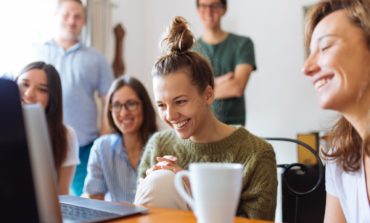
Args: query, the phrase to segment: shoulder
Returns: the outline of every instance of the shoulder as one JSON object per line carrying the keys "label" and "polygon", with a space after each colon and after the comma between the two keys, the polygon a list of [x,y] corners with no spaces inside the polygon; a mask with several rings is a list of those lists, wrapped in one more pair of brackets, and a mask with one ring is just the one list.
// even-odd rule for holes
{"label": "shoulder", "polygon": [[89,47],[83,44],[82,43],[78,51],[84,56],[88,57],[90,59],[94,59],[94,62],[99,63],[106,63],[107,61],[105,57],[100,51],[93,47]]}
{"label": "shoulder", "polygon": [[264,139],[255,135],[250,132],[245,128],[241,126],[235,126],[236,130],[236,133],[238,137],[238,142],[243,145],[248,145],[248,148],[253,151],[257,153],[262,153],[266,152],[270,153],[270,152],[274,153],[273,148],[271,144],[269,143]]}
{"label": "shoulder", "polygon": [[110,150],[115,147],[115,145],[121,141],[122,140],[119,134],[117,133],[113,133],[115,134],[110,134],[101,136],[94,141],[93,147],[92,149],[100,151]]}
{"label": "shoulder", "polygon": [[195,42],[193,46],[193,50],[198,51],[202,51],[204,47],[205,48],[207,45],[204,41],[203,42],[201,38],[198,38]]}
{"label": "shoulder", "polygon": [[148,145],[152,145],[150,146],[157,145],[173,143],[177,142],[179,139],[176,134],[173,130],[163,130],[157,132],[152,135],[148,142]]}
{"label": "shoulder", "polygon": [[341,179],[346,175],[347,175],[346,173],[340,165],[334,160],[327,160],[325,166],[325,168],[326,176],[332,180],[337,181]]}
{"label": "shoulder", "polygon": [[253,42],[251,38],[248,36],[243,36],[238,34],[230,33],[229,34],[229,39],[234,40],[232,41],[248,42]]}
{"label": "shoulder", "polygon": [[65,166],[76,165],[80,163],[79,156],[79,146],[76,134],[73,128],[67,125],[65,125],[67,141],[68,143],[68,149],[66,155],[66,157],[62,165]]}
{"label": "shoulder", "polygon": [[74,129],[68,125],[65,125],[67,139],[69,144],[72,145],[69,147],[75,147],[76,144],[78,148],[78,143],[77,136]]}

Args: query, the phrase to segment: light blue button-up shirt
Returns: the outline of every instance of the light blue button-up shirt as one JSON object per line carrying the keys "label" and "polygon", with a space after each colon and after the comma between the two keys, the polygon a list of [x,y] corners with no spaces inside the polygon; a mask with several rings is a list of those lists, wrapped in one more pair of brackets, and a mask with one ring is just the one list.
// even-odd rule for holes
{"label": "light blue button-up shirt", "polygon": [[91,151],[87,168],[88,172],[84,186],[84,193],[93,194],[109,194],[113,202],[114,201],[121,202],[123,201],[133,203],[136,191],[137,171],[137,167],[133,168],[128,158],[127,152],[123,145],[123,139],[119,133],[102,136],[98,138],[94,143]]}
{"label": "light blue button-up shirt", "polygon": [[99,130],[97,126],[97,108],[94,95],[97,91],[100,96],[105,96],[113,80],[113,73],[107,61],[102,54],[93,48],[87,47],[81,43],[76,44],[67,50],[62,49],[54,40],[52,40],[40,45],[35,45],[37,60],[41,60],[53,65],[59,72],[62,84],[63,100],[64,122],[69,125],[75,130],[80,146],[86,145],[90,143],[99,136]]}

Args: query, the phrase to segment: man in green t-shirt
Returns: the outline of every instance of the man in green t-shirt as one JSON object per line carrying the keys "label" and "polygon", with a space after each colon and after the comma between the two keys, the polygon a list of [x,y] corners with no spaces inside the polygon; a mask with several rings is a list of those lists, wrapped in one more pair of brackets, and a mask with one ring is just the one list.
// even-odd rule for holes
{"label": "man in green t-shirt", "polygon": [[225,31],[221,28],[221,18],[225,15],[227,8],[227,0],[196,0],[197,11],[205,29],[202,37],[197,40],[194,49],[207,57],[213,69],[215,80],[215,100],[212,106],[213,111],[220,120],[229,124],[238,124],[245,125],[246,117],[246,110],[244,92],[251,73],[256,67],[253,42],[250,38],[236,35]]}

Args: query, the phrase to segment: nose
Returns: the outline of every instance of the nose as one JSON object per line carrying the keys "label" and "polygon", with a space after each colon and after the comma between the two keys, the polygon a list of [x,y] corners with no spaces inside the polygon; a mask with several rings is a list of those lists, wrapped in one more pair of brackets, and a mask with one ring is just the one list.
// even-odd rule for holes
{"label": "nose", "polygon": [[178,115],[177,111],[173,108],[172,109],[169,105],[166,110],[166,112],[165,116],[166,120],[171,121],[176,120],[178,116]]}
{"label": "nose", "polygon": [[310,76],[311,76],[319,70],[320,68],[317,61],[317,54],[310,54],[308,58],[306,60],[302,69],[302,71],[305,75]]}
{"label": "nose", "polygon": [[121,106],[121,108],[119,112],[120,115],[123,116],[130,112],[131,111],[127,110],[125,106]]}
{"label": "nose", "polygon": [[29,88],[25,89],[24,94],[25,97],[29,99],[32,99],[35,95],[35,89],[32,87],[27,87]]}

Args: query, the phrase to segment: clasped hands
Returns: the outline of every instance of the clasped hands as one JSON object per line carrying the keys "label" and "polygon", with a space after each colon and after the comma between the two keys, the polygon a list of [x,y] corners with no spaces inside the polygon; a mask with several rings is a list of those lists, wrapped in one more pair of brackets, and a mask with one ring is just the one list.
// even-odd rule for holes
{"label": "clasped hands", "polygon": [[177,158],[177,157],[170,155],[166,155],[162,157],[156,157],[157,162],[158,161],[155,165],[150,168],[146,170],[146,175],[149,175],[152,171],[164,169],[169,170],[175,173],[175,174],[183,169],[176,164]]}

